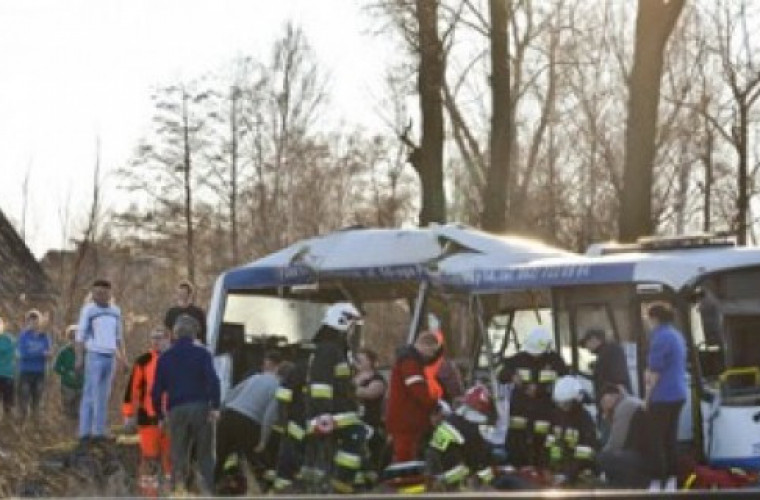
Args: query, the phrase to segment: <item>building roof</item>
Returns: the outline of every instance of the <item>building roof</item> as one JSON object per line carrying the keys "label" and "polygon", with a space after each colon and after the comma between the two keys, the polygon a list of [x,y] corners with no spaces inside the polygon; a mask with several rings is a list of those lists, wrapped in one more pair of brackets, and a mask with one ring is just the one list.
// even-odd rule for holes
{"label": "building roof", "polygon": [[51,300],[55,295],[52,284],[39,263],[1,210],[0,211],[0,312],[4,315],[19,314],[17,308],[30,304]]}

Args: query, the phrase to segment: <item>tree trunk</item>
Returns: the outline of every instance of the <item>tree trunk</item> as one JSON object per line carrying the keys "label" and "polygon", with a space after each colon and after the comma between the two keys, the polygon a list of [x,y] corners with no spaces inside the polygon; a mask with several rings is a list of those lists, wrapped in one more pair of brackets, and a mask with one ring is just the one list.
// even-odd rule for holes
{"label": "tree trunk", "polygon": [[483,228],[489,231],[502,232],[507,229],[507,195],[510,178],[511,134],[510,111],[511,103],[508,33],[509,0],[489,0],[491,23],[491,91],[492,107],[490,145],[490,159],[485,190],[484,209],[482,218]]}
{"label": "tree trunk", "polygon": [[621,242],[631,242],[642,236],[652,234],[654,226],[652,215],[651,194],[655,153],[655,141],[664,49],[686,0],[639,0],[638,7],[634,61],[630,79],[630,83],[626,137],[626,152],[623,177],[624,187],[622,194],[619,222],[619,238]]}
{"label": "tree trunk", "polygon": [[416,0],[416,13],[419,26],[419,41],[420,59],[418,81],[421,108],[422,132],[421,144],[418,153],[419,158],[415,167],[420,178],[422,193],[422,199],[419,225],[425,226],[433,222],[444,223],[446,219],[445,195],[443,181],[443,123],[442,90],[444,74],[443,51],[438,32],[438,0]]}
{"label": "tree trunk", "polygon": [[709,128],[709,124],[706,124],[705,131],[705,149],[702,158],[705,170],[704,175],[703,212],[703,232],[709,233],[711,229],[711,204],[713,177],[713,136],[712,132]]}
{"label": "tree trunk", "polygon": [[189,95],[183,91],[183,145],[184,151],[183,166],[185,199],[184,208],[184,213],[186,225],[186,245],[187,273],[189,281],[193,284],[195,274],[194,241],[192,214],[191,162],[189,120],[189,112],[188,105]]}
{"label": "tree trunk", "polygon": [[739,120],[736,143],[739,160],[738,171],[738,183],[737,216],[736,223],[737,243],[742,246],[747,244],[747,231],[748,227],[747,220],[749,198],[748,192],[748,106],[743,102],[739,102]]}

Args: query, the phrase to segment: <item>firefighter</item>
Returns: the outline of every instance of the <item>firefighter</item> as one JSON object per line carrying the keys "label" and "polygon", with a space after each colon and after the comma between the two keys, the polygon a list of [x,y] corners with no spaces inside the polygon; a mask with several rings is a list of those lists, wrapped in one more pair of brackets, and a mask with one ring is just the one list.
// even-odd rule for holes
{"label": "firefighter", "polygon": [[126,388],[122,410],[125,428],[131,430],[137,429],[140,447],[140,462],[138,470],[138,487],[143,496],[155,497],[158,493],[161,481],[161,471],[165,479],[170,477],[171,469],[169,455],[169,437],[158,424],[158,417],[153,405],[151,395],[157,362],[160,355],[169,345],[168,337],[164,329],[155,329],[150,334],[150,350],[136,358]]}
{"label": "firefighter", "polygon": [[303,464],[306,432],[304,428],[307,372],[309,361],[314,353],[314,345],[309,342],[300,345],[296,354],[295,367],[283,379],[275,394],[278,404],[277,424],[272,429],[279,434],[279,447],[276,467],[272,484],[273,491],[279,493],[292,492],[294,481],[298,475]]}
{"label": "firefighter", "polygon": [[[353,493],[363,478],[360,472],[365,464],[365,446],[366,430],[359,416],[358,404],[354,396],[351,365],[348,354],[348,337],[354,327],[361,323],[361,314],[351,303],[334,303],[326,312],[321,325],[314,337],[315,351],[308,365],[307,378],[308,387],[305,406],[306,428],[310,446],[327,446],[327,439],[332,439],[336,450],[331,468],[333,472],[330,481],[331,488],[337,493]],[[326,464],[309,464],[319,472]]]}
{"label": "firefighter", "polygon": [[499,375],[500,382],[514,384],[510,401],[510,414],[506,445],[510,463],[516,467],[532,466],[540,467],[545,465],[544,443],[550,429],[550,418],[553,410],[552,395],[553,385],[558,378],[567,374],[567,366],[561,357],[552,350],[553,342],[552,335],[546,328],[538,327],[529,332],[520,352],[505,360],[504,365]]}
{"label": "firefighter", "polygon": [[461,406],[436,426],[426,452],[426,462],[429,476],[436,486],[448,491],[460,489],[473,472],[482,484],[489,484],[493,478],[490,447],[481,434],[480,427],[494,421],[495,409],[491,395],[486,386],[478,384],[474,386],[465,393]]}
{"label": "firefighter", "polygon": [[558,483],[563,484],[575,484],[580,477],[592,477],[595,469],[595,454],[598,447],[598,442],[595,425],[591,416],[583,406],[583,398],[584,394],[580,383],[576,377],[570,376],[564,376],[558,380],[553,389],[553,400],[556,405],[551,418],[551,432],[546,441],[546,451],[548,467],[554,473]]}

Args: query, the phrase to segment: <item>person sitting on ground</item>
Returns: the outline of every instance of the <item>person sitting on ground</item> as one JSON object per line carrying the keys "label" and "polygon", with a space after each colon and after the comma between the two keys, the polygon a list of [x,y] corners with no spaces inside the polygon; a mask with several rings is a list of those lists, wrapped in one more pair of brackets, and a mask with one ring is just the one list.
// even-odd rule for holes
{"label": "person sitting on ground", "polygon": [[648,484],[648,473],[645,462],[647,437],[645,428],[646,420],[643,401],[622,391],[617,385],[607,384],[600,391],[600,405],[603,417],[608,423],[610,430],[609,436],[597,457],[597,465],[600,471],[604,473],[608,484],[615,488],[645,488]]}
{"label": "person sitting on ground", "polygon": [[404,462],[418,459],[422,439],[431,430],[432,424],[431,418],[437,413],[439,401],[432,396],[424,372],[425,366],[433,359],[440,347],[437,337],[432,332],[421,332],[413,345],[403,347],[398,351],[396,361],[392,369],[389,395],[386,412],[386,428],[392,440],[393,450],[392,462]]}
{"label": "person sitting on ground", "polygon": [[484,385],[476,385],[465,393],[461,406],[447,416],[435,427],[424,458],[427,465],[427,474],[433,482],[433,487],[448,491],[460,489],[469,477],[471,473],[475,473],[482,484],[489,484],[493,478],[490,447],[481,434],[480,427],[494,421],[495,410],[490,392]]}
{"label": "person sitting on ground", "polygon": [[54,371],[60,378],[60,383],[61,399],[64,415],[70,420],[76,422],[79,416],[79,410],[81,403],[82,392],[84,381],[83,372],[76,370],[76,355],[74,345],[77,325],[71,325],[65,329],[65,343],[61,348],[56,356],[54,363]]}
{"label": "person sitting on ground", "polygon": [[591,416],[583,406],[584,393],[580,382],[574,376],[564,376],[558,380],[553,389],[553,400],[556,405],[551,418],[551,434],[547,437],[546,444],[547,461],[549,468],[562,483],[574,484],[582,476],[593,477],[595,470],[595,455],[598,448],[598,442],[595,425]]}

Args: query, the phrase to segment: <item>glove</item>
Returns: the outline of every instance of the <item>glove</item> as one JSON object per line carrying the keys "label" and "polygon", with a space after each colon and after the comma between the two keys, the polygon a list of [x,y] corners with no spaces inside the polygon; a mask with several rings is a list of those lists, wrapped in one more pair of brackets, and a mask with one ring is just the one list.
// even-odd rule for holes
{"label": "glove", "polygon": [[137,430],[137,421],[135,415],[130,417],[124,417],[124,421],[123,425],[125,433],[130,434],[134,434]]}
{"label": "glove", "polygon": [[452,409],[450,405],[445,401],[443,400],[439,400],[438,403],[438,407],[439,411],[444,415],[442,416],[447,416],[451,414],[452,413]]}
{"label": "glove", "polygon": [[427,318],[428,320],[428,326],[430,330],[430,331],[434,332],[439,330],[440,328],[440,322],[436,315],[432,313],[429,313]]}

